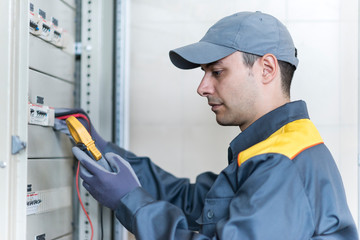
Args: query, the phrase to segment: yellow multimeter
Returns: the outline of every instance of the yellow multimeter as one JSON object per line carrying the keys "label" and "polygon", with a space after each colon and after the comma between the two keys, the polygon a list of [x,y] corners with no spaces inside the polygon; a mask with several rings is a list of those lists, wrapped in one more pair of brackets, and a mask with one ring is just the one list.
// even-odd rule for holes
{"label": "yellow multimeter", "polygon": [[73,116],[70,116],[70,117],[66,119],[66,123],[71,135],[73,138],[76,144],[81,144],[85,145],[87,151],[91,153],[95,160],[100,160],[102,156],[100,152],[96,147],[95,143],[91,136],[87,130],[77,118]]}

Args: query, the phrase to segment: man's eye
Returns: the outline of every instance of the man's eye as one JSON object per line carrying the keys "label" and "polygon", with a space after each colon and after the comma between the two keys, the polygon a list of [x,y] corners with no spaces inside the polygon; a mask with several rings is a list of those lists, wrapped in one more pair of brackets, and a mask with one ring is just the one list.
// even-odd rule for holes
{"label": "man's eye", "polygon": [[220,74],[223,72],[220,70],[218,71],[214,71],[212,72],[215,77],[220,76]]}

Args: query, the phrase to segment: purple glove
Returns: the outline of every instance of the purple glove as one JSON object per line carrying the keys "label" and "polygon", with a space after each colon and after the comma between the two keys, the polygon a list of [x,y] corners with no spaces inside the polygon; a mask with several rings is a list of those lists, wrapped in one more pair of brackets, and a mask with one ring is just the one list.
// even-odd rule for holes
{"label": "purple glove", "polygon": [[129,163],[114,153],[107,153],[105,157],[113,172],[107,170],[98,164],[84,152],[77,147],[73,147],[73,152],[76,157],[81,163],[80,176],[83,180],[83,185],[94,198],[103,205],[113,210],[116,209],[122,197],[132,190],[140,186],[140,183]]}

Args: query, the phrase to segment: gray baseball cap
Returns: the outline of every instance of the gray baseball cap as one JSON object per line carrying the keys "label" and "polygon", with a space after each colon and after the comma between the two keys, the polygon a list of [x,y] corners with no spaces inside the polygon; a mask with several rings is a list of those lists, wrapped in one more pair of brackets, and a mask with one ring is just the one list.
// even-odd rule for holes
{"label": "gray baseball cap", "polygon": [[170,59],[175,66],[182,69],[192,69],[200,66],[200,64],[207,64],[221,59],[237,51],[239,51],[262,56],[269,53],[272,54],[279,60],[287,62],[297,67],[299,61],[297,58],[297,52],[290,34],[285,26],[277,19],[270,15],[258,11],[256,12],[240,12],[226,17],[220,20],[211,27],[199,42],[175,49],[169,52]]}

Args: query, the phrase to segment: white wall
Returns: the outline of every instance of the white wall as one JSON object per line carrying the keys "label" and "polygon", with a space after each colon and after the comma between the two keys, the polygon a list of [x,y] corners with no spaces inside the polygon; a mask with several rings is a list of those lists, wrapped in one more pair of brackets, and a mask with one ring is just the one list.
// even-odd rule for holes
{"label": "white wall", "polygon": [[319,0],[315,1],[305,0],[258,0],[250,1],[226,0],[221,1],[209,0],[155,0],[151,1],[141,0],[133,0],[131,7],[131,35],[130,124],[130,149],[140,155],[150,156],[157,164],[178,176],[186,176],[192,179],[198,174],[207,170],[218,172],[227,166],[227,152],[228,144],[239,132],[238,127],[224,127],[218,126],[206,100],[197,95],[196,90],[202,76],[201,69],[185,71],[178,69],[172,65],[168,57],[169,50],[200,40],[210,26],[223,17],[239,11],[253,11],[258,10],[274,15],[287,25],[297,47],[300,63],[295,75],[292,90],[292,100],[303,99],[308,103],[310,116],[319,130],[335,158],[343,177],[349,204],[355,220],[358,220],[358,197],[357,162],[358,128],[357,124],[358,104],[358,36],[358,2],[354,0],[343,1],[337,0]]}
{"label": "white wall", "polygon": [[300,53],[300,63],[299,70],[296,74],[292,92],[294,99],[302,98],[307,101],[311,118],[319,130],[335,159],[341,172],[346,190],[349,205],[356,221],[358,221],[358,169],[357,165],[358,143],[358,24],[358,8],[357,1],[342,1],[338,0],[312,1],[289,1],[288,25]]}

